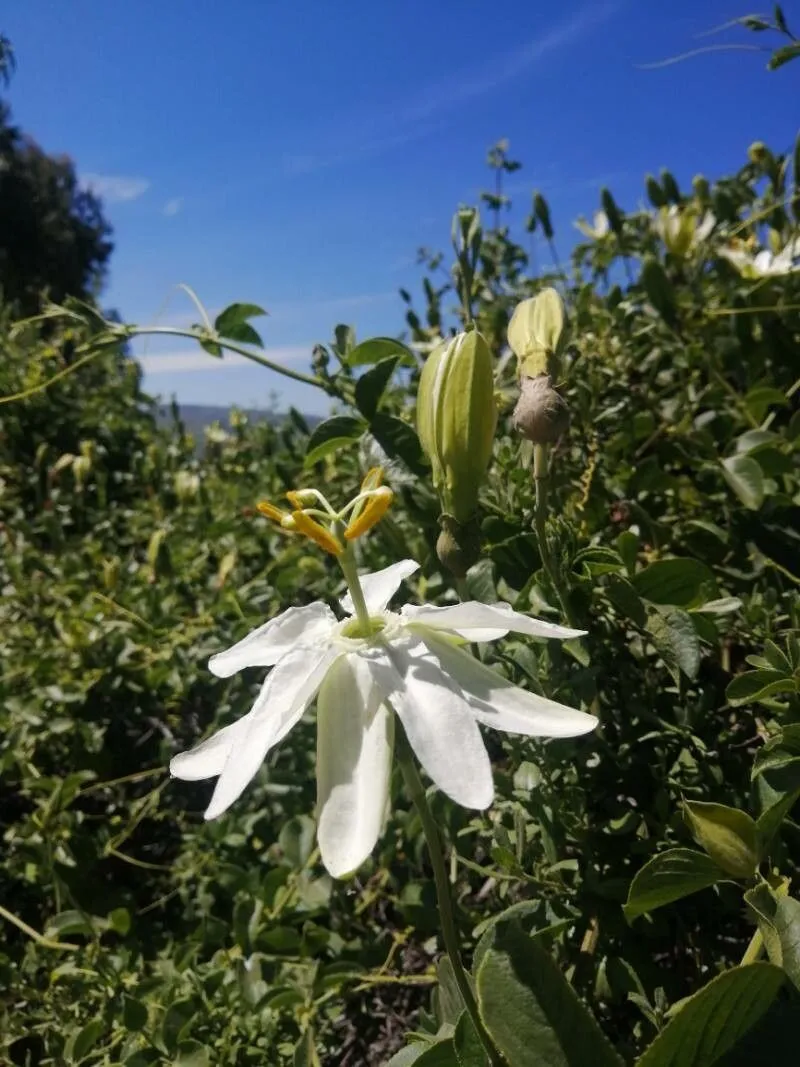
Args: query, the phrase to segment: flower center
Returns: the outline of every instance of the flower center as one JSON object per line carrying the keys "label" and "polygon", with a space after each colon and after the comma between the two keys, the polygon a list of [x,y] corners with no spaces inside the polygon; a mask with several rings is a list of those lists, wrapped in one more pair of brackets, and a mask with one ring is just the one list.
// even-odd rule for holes
{"label": "flower center", "polygon": [[348,619],[342,626],[340,632],[341,636],[350,639],[370,639],[385,629],[386,623],[383,618],[370,616],[368,622],[369,624],[367,633],[364,632],[365,628],[360,619],[356,617]]}

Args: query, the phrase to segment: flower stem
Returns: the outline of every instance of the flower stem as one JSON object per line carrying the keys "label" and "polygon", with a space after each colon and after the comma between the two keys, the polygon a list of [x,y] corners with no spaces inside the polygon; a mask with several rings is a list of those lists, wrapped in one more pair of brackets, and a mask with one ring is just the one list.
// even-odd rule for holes
{"label": "flower stem", "polygon": [[440,834],[434,817],[428,804],[425,788],[421,780],[411,748],[403,730],[399,728],[397,740],[397,758],[407,787],[421,820],[433,870],[441,925],[442,937],[464,1005],[479,1038],[493,1067],[503,1067],[504,1062],[495,1048],[481,1021],[476,1000],[461,958],[459,939],[454,917],[451,897]]}

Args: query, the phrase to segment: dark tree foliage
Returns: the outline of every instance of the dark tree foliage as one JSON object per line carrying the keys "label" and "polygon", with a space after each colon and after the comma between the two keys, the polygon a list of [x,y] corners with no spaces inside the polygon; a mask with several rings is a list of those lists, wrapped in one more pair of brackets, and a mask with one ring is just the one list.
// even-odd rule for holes
{"label": "dark tree foliage", "polygon": [[103,216],[100,202],[91,192],[80,187],[72,161],[65,155],[50,156],[10,121],[10,109],[0,100],[0,291],[5,302],[15,304],[23,315],[38,311],[44,293],[57,303],[69,296],[87,298],[97,295],[113,245],[110,239],[111,228]]}

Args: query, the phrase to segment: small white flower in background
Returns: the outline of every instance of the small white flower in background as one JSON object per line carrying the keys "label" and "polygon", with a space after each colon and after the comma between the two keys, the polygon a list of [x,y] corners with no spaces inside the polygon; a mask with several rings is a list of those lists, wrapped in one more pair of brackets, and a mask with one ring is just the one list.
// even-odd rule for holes
{"label": "small white flower in background", "polygon": [[743,277],[752,278],[783,275],[800,270],[800,236],[789,241],[781,251],[775,254],[768,249],[762,249],[754,253],[749,251],[744,246],[736,245],[725,247],[719,250],[719,255],[728,260],[739,272]]}
{"label": "small white flower in background", "polygon": [[610,231],[610,226],[608,218],[605,212],[601,211],[596,211],[593,217],[593,224],[589,224],[583,217],[579,217],[574,224],[578,229],[588,237],[594,240],[599,240],[607,236]]}
{"label": "small white flower in background", "polygon": [[[475,659],[462,645],[465,641],[494,641],[512,631],[535,637],[569,639],[584,633],[518,614],[506,604],[463,603],[448,607],[404,606],[397,614],[386,607],[403,580],[418,569],[417,562],[406,560],[360,578],[373,632],[364,639],[354,618],[339,621],[321,601],[284,612],[208,662],[213,674],[225,678],[247,667],[273,667],[249,713],[170,762],[171,774],[186,781],[218,777],[205,818],[219,817],[240,796],[272,748],[285,737],[317,697],[317,774],[318,840],[323,864],[335,878],[353,872],[371,853],[380,834],[388,805],[396,710],[415,755],[436,785],[456,802],[470,809],[486,809],[493,800],[492,768],[477,723],[510,733],[547,737],[572,737],[594,729],[595,717],[518,688]],[[349,593],[340,604],[351,617],[355,607]]]}
{"label": "small white flower in background", "polygon": [[709,237],[716,224],[716,217],[709,211],[700,216],[696,208],[691,206],[683,207],[672,205],[668,208],[662,208],[653,220],[653,226],[669,251],[682,258]]}

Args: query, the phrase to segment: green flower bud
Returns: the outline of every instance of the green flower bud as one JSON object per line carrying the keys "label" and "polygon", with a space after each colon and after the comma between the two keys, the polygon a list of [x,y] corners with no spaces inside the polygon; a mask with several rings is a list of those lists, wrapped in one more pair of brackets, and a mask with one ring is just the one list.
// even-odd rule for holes
{"label": "green flower bud", "polygon": [[481,334],[474,330],[458,334],[439,346],[428,358],[421,374],[417,398],[417,428],[421,444],[431,462],[434,484],[440,496],[443,511],[462,523],[468,522],[476,512],[479,488],[485,476],[491,457],[497,414],[494,393],[493,361],[488,345]]}
{"label": "green flower bud", "polygon": [[770,153],[764,142],[756,141],[751,144],[748,149],[748,157],[751,163],[755,165],[763,165],[769,159]]}
{"label": "green flower bud", "polygon": [[517,357],[519,376],[535,377],[545,373],[555,380],[559,377],[559,358],[568,340],[562,299],[554,288],[545,288],[534,297],[521,302],[515,310],[508,327],[508,343]]}

